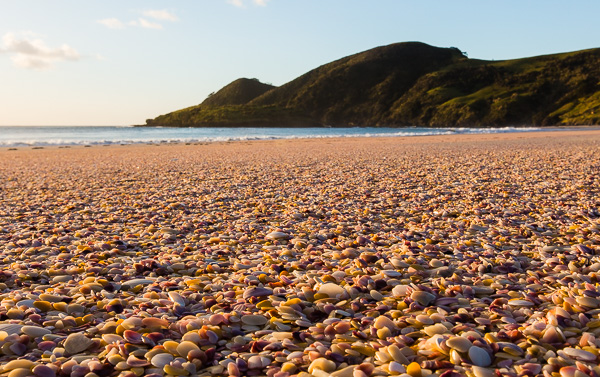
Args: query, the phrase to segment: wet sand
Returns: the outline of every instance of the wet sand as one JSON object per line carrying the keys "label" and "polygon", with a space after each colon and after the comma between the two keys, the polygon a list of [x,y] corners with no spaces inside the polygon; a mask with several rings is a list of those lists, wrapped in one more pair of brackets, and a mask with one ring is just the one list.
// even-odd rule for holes
{"label": "wet sand", "polygon": [[600,297],[599,281],[600,259],[600,130],[395,138],[358,138],[287,140],[200,144],[176,144],[0,150],[0,367],[7,376],[210,375],[252,376],[450,376],[539,375],[570,376],[599,375]]}

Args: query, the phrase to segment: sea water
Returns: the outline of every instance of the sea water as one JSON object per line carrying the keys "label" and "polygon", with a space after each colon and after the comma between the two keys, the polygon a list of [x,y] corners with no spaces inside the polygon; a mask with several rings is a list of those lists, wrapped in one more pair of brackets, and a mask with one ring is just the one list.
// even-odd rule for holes
{"label": "sea water", "polygon": [[374,128],[370,127],[336,128],[177,128],[163,127],[89,126],[0,126],[0,147],[52,146],[73,145],[97,145],[151,143],[188,143],[226,141],[313,138],[351,137],[395,137],[462,134],[499,133],[550,130],[546,128],[523,127],[481,128]]}

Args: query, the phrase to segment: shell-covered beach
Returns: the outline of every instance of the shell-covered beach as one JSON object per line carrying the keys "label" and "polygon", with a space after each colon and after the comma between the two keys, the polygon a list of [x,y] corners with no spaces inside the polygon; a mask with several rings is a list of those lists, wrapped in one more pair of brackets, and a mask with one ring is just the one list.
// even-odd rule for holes
{"label": "shell-covered beach", "polygon": [[382,376],[600,376],[600,131],[578,131],[395,138],[310,139],[202,144],[181,144],[0,150],[0,376],[97,376],[338,376],[347,377]]}

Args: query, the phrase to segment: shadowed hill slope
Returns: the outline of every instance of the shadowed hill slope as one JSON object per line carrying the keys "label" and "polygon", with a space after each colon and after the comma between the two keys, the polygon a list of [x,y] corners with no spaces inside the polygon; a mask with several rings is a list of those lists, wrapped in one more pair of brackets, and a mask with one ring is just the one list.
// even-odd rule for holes
{"label": "shadowed hill slope", "polygon": [[486,61],[468,58],[456,48],[439,48],[416,42],[408,42],[379,47],[340,59],[317,68],[280,87],[273,87],[253,79],[236,80],[205,100],[202,104],[160,116],[146,123],[151,126],[368,126],[418,126],[447,127],[600,124],[600,49],[503,61]]}

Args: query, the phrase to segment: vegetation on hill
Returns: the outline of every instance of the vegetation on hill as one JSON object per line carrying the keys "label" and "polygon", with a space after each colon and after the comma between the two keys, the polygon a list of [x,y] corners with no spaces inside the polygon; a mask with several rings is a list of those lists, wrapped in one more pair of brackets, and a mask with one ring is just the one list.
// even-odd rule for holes
{"label": "vegetation on hill", "polygon": [[252,79],[242,78],[232,82],[215,93],[211,93],[201,105],[215,107],[233,105],[243,105],[257,97],[274,88],[276,88],[273,85],[262,83],[257,79]]}
{"label": "vegetation on hill", "polygon": [[148,126],[255,126],[416,126],[447,127],[600,124],[600,49],[503,61],[487,61],[467,58],[458,48],[439,48],[416,42],[409,42],[380,47],[340,59],[317,68],[280,87],[264,84],[255,79],[238,79],[209,97],[199,105],[169,113],[147,121]]}

